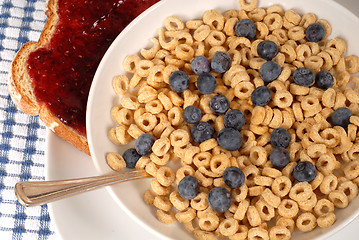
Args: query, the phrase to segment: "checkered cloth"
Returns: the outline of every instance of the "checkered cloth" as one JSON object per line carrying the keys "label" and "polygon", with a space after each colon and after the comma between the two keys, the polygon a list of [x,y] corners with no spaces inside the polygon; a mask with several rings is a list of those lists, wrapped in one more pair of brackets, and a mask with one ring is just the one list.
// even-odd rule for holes
{"label": "checkered cloth", "polygon": [[0,0],[0,239],[4,240],[13,239],[57,239],[56,235],[51,224],[49,213],[46,205],[38,207],[26,208],[19,204],[16,199],[13,188],[16,183],[20,181],[37,180],[44,180],[44,165],[45,159],[44,155],[46,130],[44,125],[40,122],[38,117],[33,117],[25,114],[17,109],[13,103],[9,95],[7,85],[7,77],[11,62],[19,48],[26,42],[38,40],[46,18],[44,11],[46,0]]}

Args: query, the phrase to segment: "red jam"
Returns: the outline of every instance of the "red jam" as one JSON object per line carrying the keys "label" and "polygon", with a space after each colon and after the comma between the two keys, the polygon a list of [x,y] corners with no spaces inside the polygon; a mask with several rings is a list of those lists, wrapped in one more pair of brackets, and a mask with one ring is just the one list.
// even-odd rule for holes
{"label": "red jam", "polygon": [[51,42],[42,48],[30,54],[28,59],[29,73],[33,80],[35,96],[39,102],[48,106],[53,114],[57,117],[65,124],[73,128],[82,135],[86,136],[85,120],[87,100],[90,87],[96,70],[103,56],[110,45],[117,36],[132,20],[149,7],[160,0],[58,0],[59,8],[58,12],[60,21],[56,27],[55,33],[51,40]]}

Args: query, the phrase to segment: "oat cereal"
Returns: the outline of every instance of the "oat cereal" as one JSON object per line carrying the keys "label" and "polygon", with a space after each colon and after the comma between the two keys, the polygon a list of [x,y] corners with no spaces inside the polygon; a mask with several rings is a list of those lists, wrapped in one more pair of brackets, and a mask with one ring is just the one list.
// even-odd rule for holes
{"label": "oat cereal", "polygon": [[[274,5],[267,8],[259,8],[257,0],[239,0],[239,9],[231,9],[222,13],[215,9],[205,11],[201,18],[184,21],[175,15],[167,17],[157,35],[150,39],[152,46],[126,57],[123,63],[126,74],[113,77],[113,91],[121,96],[120,105],[112,107],[111,114],[115,124],[107,134],[115,145],[124,145],[135,139],[136,143],[135,150],[127,151],[122,155],[114,152],[108,153],[106,159],[109,166],[117,172],[130,165],[154,177],[143,196],[145,203],[156,210],[155,215],[161,223],[170,224],[178,221],[197,239],[290,239],[293,231],[309,232],[317,227],[326,228],[334,224],[336,220],[335,209],[346,208],[358,194],[359,176],[359,108],[358,77],[352,75],[359,72],[359,57],[348,54],[345,40],[331,35],[332,30],[329,22],[312,13],[300,14],[293,10]],[[138,155],[138,149],[149,151],[148,155]]]}

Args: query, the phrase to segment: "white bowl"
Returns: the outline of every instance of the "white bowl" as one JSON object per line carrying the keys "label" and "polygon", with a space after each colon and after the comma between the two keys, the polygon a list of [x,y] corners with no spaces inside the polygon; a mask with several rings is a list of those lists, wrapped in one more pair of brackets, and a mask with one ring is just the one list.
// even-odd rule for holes
{"label": "white bowl", "polygon": [[[163,0],[146,11],[137,18],[117,37],[108,50],[102,60],[95,75],[90,92],[87,110],[87,133],[92,159],[100,175],[112,171],[105,162],[105,153],[116,151],[125,151],[129,146],[118,147],[109,141],[107,134],[109,129],[115,125],[110,116],[110,111],[112,107],[119,104],[119,100],[112,88],[112,78],[116,75],[125,73],[122,64],[124,58],[128,55],[138,53],[140,49],[151,45],[149,39],[157,35],[157,30],[163,26],[165,17],[176,16],[184,20],[199,19],[204,11],[215,8],[222,12],[231,9],[239,9],[238,0]],[[143,200],[143,194],[149,187],[150,180],[140,180],[112,186],[107,188],[113,198],[127,213],[144,227],[161,238],[186,239],[193,239],[192,235],[188,234],[181,224],[166,225],[159,222],[156,218],[154,209],[146,205]],[[333,30],[330,38],[339,36],[346,40],[348,46],[347,53],[359,55],[359,46],[357,42],[359,38],[359,32],[353,29],[359,26],[359,19],[349,11],[333,1],[329,0],[304,0],[300,1],[294,0],[259,0],[260,7],[267,7],[274,4],[279,4],[285,9],[292,9],[302,14],[310,12],[316,14],[318,18],[329,20]],[[317,228],[313,231],[305,234],[301,233],[293,234],[293,239],[299,240],[304,239],[324,239],[341,229],[359,215],[359,198],[355,198],[347,208],[335,211],[338,219],[333,226],[325,229]]]}

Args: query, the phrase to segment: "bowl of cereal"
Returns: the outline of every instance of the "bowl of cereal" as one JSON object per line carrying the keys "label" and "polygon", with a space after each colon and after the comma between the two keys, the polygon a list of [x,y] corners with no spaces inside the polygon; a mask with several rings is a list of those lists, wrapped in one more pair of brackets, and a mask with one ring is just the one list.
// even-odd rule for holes
{"label": "bowl of cereal", "polygon": [[100,63],[90,91],[87,115],[87,128],[90,150],[96,169],[102,174],[114,171],[130,171],[134,168],[147,172],[153,178],[133,181],[109,187],[108,191],[121,208],[144,227],[161,238],[185,239],[227,237],[231,239],[277,239],[324,239],[341,229],[359,214],[358,186],[359,182],[359,145],[357,135],[359,123],[359,110],[358,77],[354,75],[359,71],[359,47],[356,43],[359,34],[349,28],[359,24],[359,19],[343,7],[331,0],[271,1],[166,0],[158,3],[134,20],[115,40]]}

